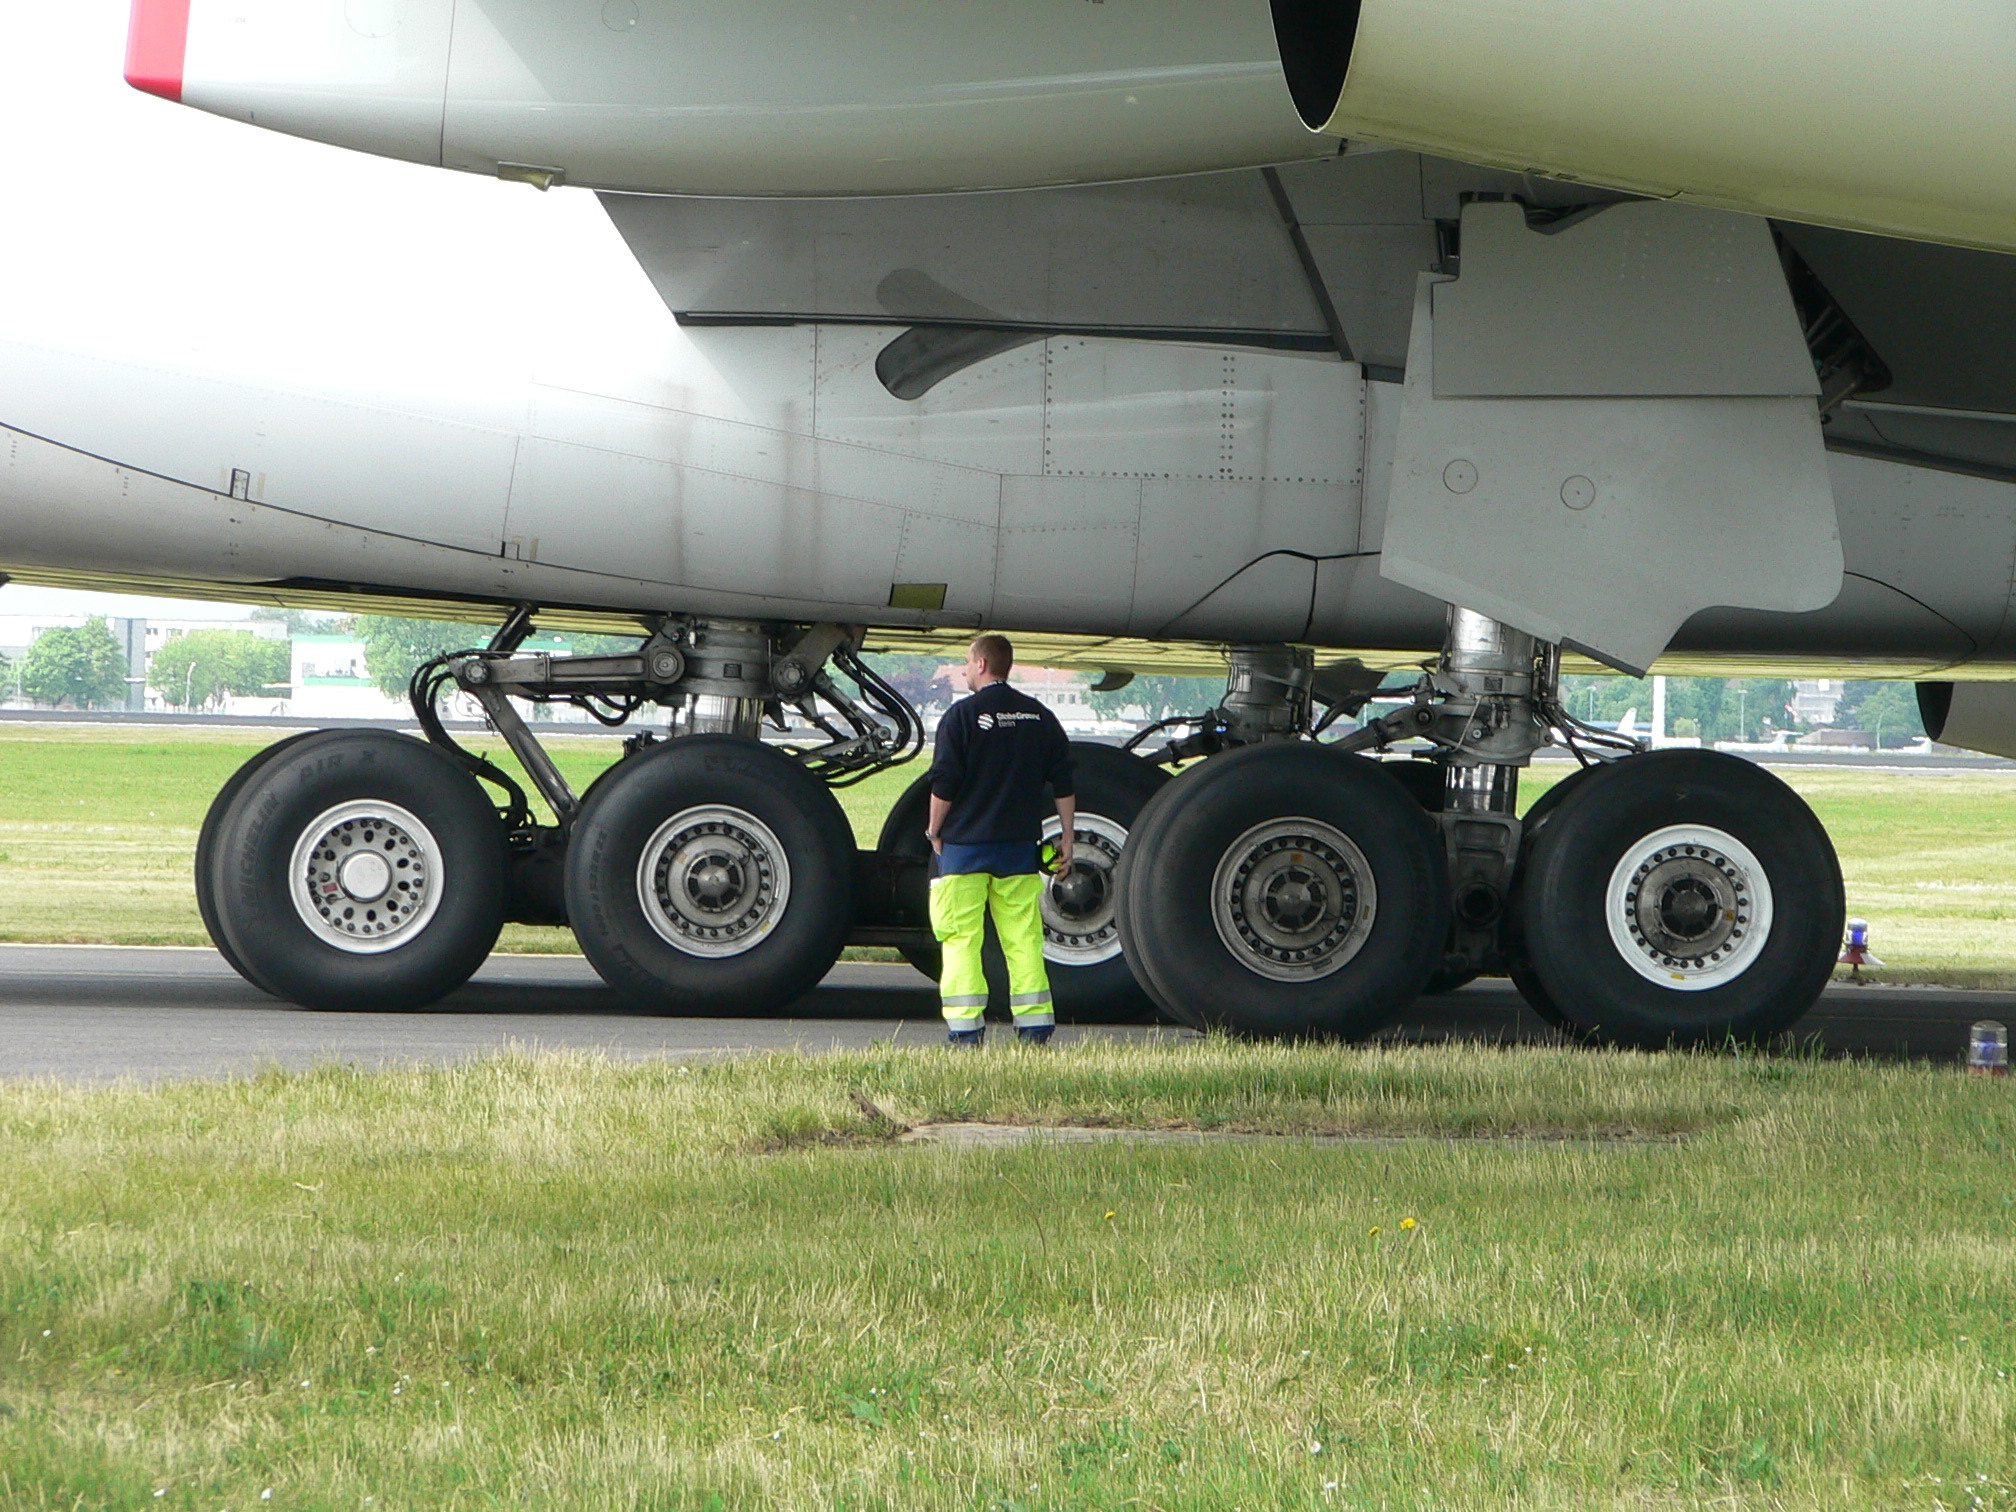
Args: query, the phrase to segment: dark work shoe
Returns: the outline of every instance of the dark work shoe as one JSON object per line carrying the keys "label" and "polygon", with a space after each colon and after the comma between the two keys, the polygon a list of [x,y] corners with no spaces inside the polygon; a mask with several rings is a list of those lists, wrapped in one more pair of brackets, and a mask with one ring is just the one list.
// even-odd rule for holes
{"label": "dark work shoe", "polygon": [[969,1030],[948,1029],[948,1042],[954,1049],[981,1049],[984,1040],[985,1028],[983,1026]]}
{"label": "dark work shoe", "polygon": [[1054,1025],[1042,1025],[1040,1026],[1020,1027],[1016,1030],[1018,1041],[1033,1045],[1046,1045],[1052,1036]]}

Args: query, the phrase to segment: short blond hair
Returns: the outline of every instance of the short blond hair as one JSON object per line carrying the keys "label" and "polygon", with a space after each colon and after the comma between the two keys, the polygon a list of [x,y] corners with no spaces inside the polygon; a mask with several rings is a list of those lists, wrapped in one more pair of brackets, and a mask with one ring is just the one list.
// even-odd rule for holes
{"label": "short blond hair", "polygon": [[1005,679],[1013,667],[1014,654],[1011,642],[1003,635],[990,633],[978,637],[971,643],[970,652],[978,656],[990,676]]}

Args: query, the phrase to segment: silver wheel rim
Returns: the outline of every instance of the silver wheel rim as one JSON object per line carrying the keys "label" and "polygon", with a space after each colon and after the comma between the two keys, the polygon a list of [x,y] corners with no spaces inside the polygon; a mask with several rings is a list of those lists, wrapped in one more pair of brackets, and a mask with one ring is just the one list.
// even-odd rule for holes
{"label": "silver wheel rim", "polygon": [[424,932],[438,910],[445,871],[441,849],[432,833],[409,809],[379,800],[360,800],[338,805],[317,816],[298,837],[290,859],[289,892],[296,912],[313,936],[349,954],[370,955],[396,950]]}
{"label": "silver wheel rim", "polygon": [[790,871],[783,847],[774,832],[749,812],[727,806],[703,806],[683,810],[660,825],[642,849],[637,870],[637,892],[646,919],[661,938],[684,953],[707,958],[733,957],[757,947],[781,922],[790,896]]}
{"label": "silver wheel rim", "polygon": [[1286,983],[1318,980],[1342,968],[1361,950],[1370,933],[1376,912],[1376,887],[1368,861],[1352,840],[1331,825],[1308,818],[1288,818],[1257,826],[1241,835],[1222,855],[1212,881],[1212,915],[1219,937],[1234,958],[1257,975]]}
{"label": "silver wheel rim", "polygon": [[1612,871],[1604,895],[1605,916],[1613,946],[1640,977],[1674,991],[1706,991],[1736,979],[1752,965],[1768,939],[1772,918],[1772,894],[1768,878],[1754,853],[1733,836],[1710,826],[1678,825],[1652,832],[1628,847]]}
{"label": "silver wheel rim", "polygon": [[[1116,903],[1115,869],[1128,834],[1124,826],[1098,814],[1078,814],[1074,821],[1074,862],[1070,871],[1048,879],[1041,901],[1046,961],[1081,968],[1112,959],[1121,954]],[[1055,841],[1062,833],[1062,823],[1054,814],[1043,823],[1043,841]]]}

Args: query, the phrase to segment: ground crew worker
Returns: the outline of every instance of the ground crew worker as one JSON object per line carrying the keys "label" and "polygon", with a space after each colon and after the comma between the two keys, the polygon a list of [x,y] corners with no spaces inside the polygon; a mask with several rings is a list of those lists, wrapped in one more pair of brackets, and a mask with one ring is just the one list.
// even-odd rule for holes
{"label": "ground crew worker", "polygon": [[1044,958],[1040,902],[1046,880],[1040,871],[1044,785],[1048,783],[1062,825],[1054,865],[1068,869],[1073,853],[1075,802],[1069,741],[1055,716],[1040,703],[1007,685],[1014,652],[1007,638],[989,633],[972,642],[964,673],[971,696],[957,701],[939,723],[931,773],[927,836],[938,856],[938,875],[930,885],[930,918],[943,952],[941,1003],[952,1046],[977,1048],[982,1043],[988,990],[982,959],[986,917],[991,910],[1009,974],[1011,1008],[1019,1040],[1041,1044],[1050,1038],[1055,1019]]}

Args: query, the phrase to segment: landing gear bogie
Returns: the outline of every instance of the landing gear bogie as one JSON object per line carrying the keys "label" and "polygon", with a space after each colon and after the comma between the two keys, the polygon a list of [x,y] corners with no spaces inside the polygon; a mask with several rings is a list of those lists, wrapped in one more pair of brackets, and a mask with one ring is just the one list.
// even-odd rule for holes
{"label": "landing gear bogie", "polygon": [[[1316,737],[1379,697],[1380,676],[1352,661],[1319,668],[1306,647],[1234,646],[1222,705],[1150,727],[1195,726],[1152,761],[1106,746],[1078,744],[1077,863],[1045,893],[1047,951],[1059,1012],[1082,1021],[1138,1019],[1154,1008],[1197,1028],[1273,1037],[1364,1037],[1390,1022],[1419,993],[1505,970],[1541,1016],[1585,1040],[1645,1047],[1765,1039],[1810,1007],[1829,974],[1844,914],[1839,869],[1823,829],[1796,794],[1761,769],[1710,751],[1655,752],[1575,719],[1560,705],[1557,650],[1486,617],[1454,607],[1442,656],[1390,711],[1328,745]],[[925,739],[916,711],[860,658],[861,629],[660,618],[633,656],[521,657],[533,610],[521,605],[487,647],[433,659],[413,676],[413,704],[428,741],[380,732],[315,731],[261,751],[218,794],[197,841],[197,902],[226,960],[263,990],[320,1008],[424,1007],[468,979],[508,918],[571,925],[595,970],[640,1010],[710,1014],[777,1012],[818,983],[847,942],[897,946],[928,972],[939,966],[925,921],[928,787],[920,780],[896,804],[876,852],[859,853],[833,790],[916,755]],[[669,740],[637,734],[621,760],[578,798],[515,707],[559,701],[618,724],[646,705],[670,711]],[[517,777],[449,738],[435,704],[451,683],[480,704],[557,820],[541,826]],[[1589,763],[1517,816],[1519,774],[1537,748],[1559,739]],[[790,711],[818,744],[766,745],[758,734]],[[1429,761],[1367,758],[1425,742]],[[1173,780],[1156,763],[1194,762]]]}

